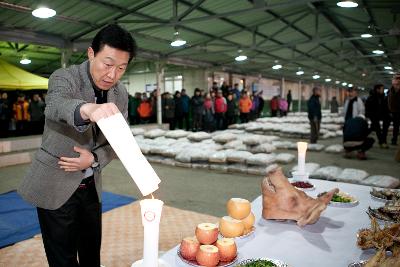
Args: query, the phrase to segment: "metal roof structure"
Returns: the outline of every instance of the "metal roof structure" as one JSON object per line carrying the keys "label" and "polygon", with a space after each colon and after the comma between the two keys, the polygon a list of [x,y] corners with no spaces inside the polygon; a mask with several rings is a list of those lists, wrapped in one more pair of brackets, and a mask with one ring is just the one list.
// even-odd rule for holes
{"label": "metal roof structure", "polygon": [[[219,69],[246,74],[261,74],[268,77],[280,77],[299,79],[295,73],[300,69],[306,73],[300,79],[311,80],[311,76],[317,73],[323,79],[329,77],[333,81],[338,80],[361,85],[381,81],[387,82],[392,72],[400,70],[400,2],[395,0],[357,0],[358,8],[341,8],[336,5],[336,0],[141,0],[116,0],[112,1],[98,0],[40,1],[18,0],[0,1],[0,57],[16,64],[24,54],[32,59],[32,64],[23,66],[28,70],[35,73],[47,74],[60,67],[61,57],[70,54],[69,63],[78,63],[86,59],[86,50],[91,40],[98,30],[109,23],[118,23],[132,33],[140,47],[138,58],[139,62],[164,61],[171,64],[206,67],[215,70]],[[33,17],[31,13],[39,3],[58,11],[55,17],[44,19]],[[188,42],[180,48],[170,46],[175,31],[179,31],[179,36]],[[249,59],[239,62],[234,61],[240,49]],[[371,34],[371,38],[363,38],[359,35],[367,32]],[[378,49],[384,51],[380,56],[371,52]],[[275,70],[271,67],[277,64],[283,65],[281,69]]]}

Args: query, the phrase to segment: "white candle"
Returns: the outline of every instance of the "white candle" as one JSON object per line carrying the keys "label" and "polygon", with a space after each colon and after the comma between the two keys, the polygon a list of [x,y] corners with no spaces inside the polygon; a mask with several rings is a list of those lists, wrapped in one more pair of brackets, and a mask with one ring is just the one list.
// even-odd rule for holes
{"label": "white candle", "polygon": [[301,174],[305,174],[305,161],[307,146],[307,142],[297,142],[298,154],[298,173]]}
{"label": "white candle", "polygon": [[144,228],[143,253],[143,261],[141,265],[143,267],[156,267],[159,265],[158,256],[159,234],[159,227],[162,209],[164,203],[160,200],[156,199],[145,199],[140,201],[142,220],[142,224]]}

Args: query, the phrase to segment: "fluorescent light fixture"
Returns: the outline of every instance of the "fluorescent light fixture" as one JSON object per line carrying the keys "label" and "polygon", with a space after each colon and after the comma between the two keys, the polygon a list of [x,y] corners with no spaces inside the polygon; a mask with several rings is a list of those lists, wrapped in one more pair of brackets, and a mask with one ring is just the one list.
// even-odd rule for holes
{"label": "fluorescent light fixture", "polygon": [[282,65],[278,64],[277,64],[273,66],[272,65],[272,69],[277,70],[282,68]]}
{"label": "fluorescent light fixture", "polygon": [[342,86],[346,86],[347,84],[347,82],[343,82],[342,85]]}
{"label": "fluorescent light fixture", "polygon": [[338,81],[335,81],[335,84],[340,84],[340,81],[336,80]]}
{"label": "fluorescent light fixture", "polygon": [[366,73],[362,73],[362,76],[365,77],[366,75]]}
{"label": "fluorescent light fixture", "polygon": [[388,73],[394,75],[392,74],[396,74],[392,71],[389,71]]}
{"label": "fluorescent light fixture", "polygon": [[360,35],[362,38],[370,38],[374,35],[368,33],[365,33]]}
{"label": "fluorescent light fixture", "polygon": [[390,66],[385,66],[384,69],[387,70],[391,70],[394,69]]}
{"label": "fluorescent light fixture", "polygon": [[179,37],[179,33],[177,30],[174,34],[174,40],[169,44],[174,47],[178,47],[182,46],[186,44],[186,43],[187,42]]}
{"label": "fluorescent light fixture", "polygon": [[337,6],[345,8],[350,8],[357,7],[358,5],[358,3],[354,1],[347,0],[345,1],[341,1],[337,2]]}
{"label": "fluorescent light fixture", "polygon": [[238,61],[243,61],[247,59],[247,56],[245,55],[237,55],[239,56],[235,57],[235,60]]}
{"label": "fluorescent light fixture", "polygon": [[348,84],[348,87],[353,87],[353,84],[349,83],[351,84]]}
{"label": "fluorescent light fixture", "polygon": [[319,79],[320,77],[320,75],[316,74],[311,77],[314,79]]}
{"label": "fluorescent light fixture", "polygon": [[304,74],[304,71],[300,70],[296,72],[296,75],[300,75],[299,76]]}
{"label": "fluorescent light fixture", "polygon": [[331,78],[327,78],[326,77],[325,82],[331,82]]}
{"label": "fluorescent light fixture", "polygon": [[372,53],[379,55],[384,54],[384,51],[380,50],[373,50]]}
{"label": "fluorescent light fixture", "polygon": [[20,62],[20,64],[26,65],[31,63],[31,60],[24,55],[21,59]]}
{"label": "fluorescent light fixture", "polygon": [[32,11],[32,15],[39,18],[48,18],[52,17],[56,15],[56,11],[52,9],[45,7],[41,7]]}

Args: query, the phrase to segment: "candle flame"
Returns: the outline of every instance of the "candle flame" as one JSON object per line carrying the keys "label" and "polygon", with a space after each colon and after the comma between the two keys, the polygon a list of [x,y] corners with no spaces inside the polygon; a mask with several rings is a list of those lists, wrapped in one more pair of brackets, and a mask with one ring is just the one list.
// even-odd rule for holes
{"label": "candle flame", "polygon": [[154,197],[152,193],[151,194],[152,199],[154,199]]}

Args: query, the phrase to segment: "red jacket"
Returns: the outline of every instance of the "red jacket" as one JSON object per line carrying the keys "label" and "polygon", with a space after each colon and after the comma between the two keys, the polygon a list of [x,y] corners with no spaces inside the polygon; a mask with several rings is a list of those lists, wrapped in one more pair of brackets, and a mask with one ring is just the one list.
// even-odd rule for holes
{"label": "red jacket", "polygon": [[225,113],[227,109],[227,106],[226,101],[224,97],[217,97],[215,100],[215,113]]}

